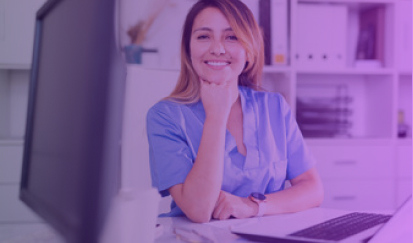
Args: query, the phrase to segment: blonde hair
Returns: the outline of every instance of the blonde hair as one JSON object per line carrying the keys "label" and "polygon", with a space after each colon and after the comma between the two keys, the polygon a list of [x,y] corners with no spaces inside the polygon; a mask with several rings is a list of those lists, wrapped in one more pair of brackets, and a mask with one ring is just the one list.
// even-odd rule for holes
{"label": "blonde hair", "polygon": [[194,20],[201,11],[209,7],[216,8],[222,12],[227,19],[237,38],[245,49],[247,54],[247,61],[246,66],[238,78],[238,85],[245,86],[258,90],[260,89],[262,71],[264,64],[264,47],[262,34],[258,25],[251,12],[245,4],[238,0],[199,0],[191,9],[187,14],[183,29],[181,44],[181,69],[177,84],[173,91],[167,98],[182,103],[193,103],[199,101],[200,95],[200,85],[198,76],[193,67],[191,62],[190,43]]}

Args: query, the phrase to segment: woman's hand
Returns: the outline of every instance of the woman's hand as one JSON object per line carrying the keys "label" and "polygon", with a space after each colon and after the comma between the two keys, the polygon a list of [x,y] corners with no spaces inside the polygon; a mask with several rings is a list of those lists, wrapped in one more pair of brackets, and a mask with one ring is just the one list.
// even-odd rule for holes
{"label": "woman's hand", "polygon": [[257,215],[258,211],[258,205],[250,200],[251,199],[239,197],[223,191],[221,189],[213,214],[213,218],[221,220],[227,219],[231,217],[240,218],[248,218]]}
{"label": "woman's hand", "polygon": [[215,121],[222,121],[226,124],[231,108],[237,97],[237,93],[235,93],[229,82],[216,83],[207,81],[200,78],[201,88],[200,92],[201,94],[201,98],[206,114],[206,118],[211,119]]}

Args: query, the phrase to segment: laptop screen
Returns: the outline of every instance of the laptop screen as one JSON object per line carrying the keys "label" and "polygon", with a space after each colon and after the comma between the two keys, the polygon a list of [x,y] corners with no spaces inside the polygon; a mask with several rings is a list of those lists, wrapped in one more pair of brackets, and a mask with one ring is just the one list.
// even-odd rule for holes
{"label": "laptop screen", "polygon": [[402,205],[396,212],[392,218],[378,230],[378,232],[373,236],[369,242],[370,243],[396,242],[401,243],[406,242],[410,242],[409,243],[413,242],[412,231],[413,226],[412,221],[412,196],[410,196]]}

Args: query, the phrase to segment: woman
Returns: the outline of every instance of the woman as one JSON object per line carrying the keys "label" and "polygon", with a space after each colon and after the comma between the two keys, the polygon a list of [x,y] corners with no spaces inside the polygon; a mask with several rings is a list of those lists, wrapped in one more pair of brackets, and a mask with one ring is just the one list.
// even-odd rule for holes
{"label": "woman", "polygon": [[[323,198],[323,189],[312,158],[306,148],[300,131],[287,104],[279,94],[259,91],[260,78],[264,62],[263,41],[259,28],[249,9],[240,0],[200,0],[190,10],[184,24],[181,47],[181,71],[177,85],[171,95],[158,103],[149,110],[147,117],[147,128],[150,151],[150,163],[153,183],[163,196],[171,195],[173,199],[169,216],[185,215],[194,222],[207,222],[211,219],[243,218],[299,211],[320,205]],[[291,188],[284,189],[286,180],[291,181]]]}

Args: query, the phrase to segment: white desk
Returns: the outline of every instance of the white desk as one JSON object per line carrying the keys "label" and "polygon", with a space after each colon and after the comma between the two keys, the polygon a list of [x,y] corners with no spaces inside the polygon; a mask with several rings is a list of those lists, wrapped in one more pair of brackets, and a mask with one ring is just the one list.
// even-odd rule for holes
{"label": "white desk", "polygon": [[[155,239],[155,243],[180,242],[217,242],[221,243],[234,242],[251,242],[243,238],[242,238],[235,234],[231,233],[231,227],[235,227],[247,224],[255,223],[260,221],[271,222],[270,224],[278,225],[275,227],[285,226],[285,222],[291,223],[297,227],[305,228],[318,222],[324,221],[325,219],[334,218],[347,213],[347,211],[339,210],[315,208],[296,213],[294,214],[308,215],[312,210],[322,211],[324,215],[318,215],[321,217],[305,217],[307,218],[306,222],[291,222],[290,214],[285,214],[253,218],[241,219],[233,219],[218,221],[220,220],[212,220],[211,222],[202,224],[191,222],[187,217],[158,218],[157,223],[160,224],[163,229],[162,235]],[[183,233],[183,237],[187,236],[188,240],[181,240],[177,239],[179,233]],[[179,230],[178,234],[173,232],[176,228]]]}
{"label": "white desk", "polygon": [[[218,221],[220,220],[212,220],[211,222],[202,224],[194,223],[185,217],[178,217],[158,218],[157,223],[161,225],[163,234],[155,238],[155,243],[184,242],[217,242],[221,243],[234,242],[251,242],[231,232],[230,228],[247,224],[255,223],[263,220],[273,222],[278,225],[286,220],[291,223],[291,219],[288,219],[289,214],[280,214],[282,215],[267,216],[260,218],[233,219]],[[342,215],[348,211],[328,209],[311,209],[296,213],[297,214],[306,214],[312,210],[321,210],[326,213],[322,218],[333,218]],[[320,222],[320,218],[310,218],[304,222],[294,222],[293,225],[302,225],[303,229],[316,222]],[[177,228],[182,231],[177,233],[182,233],[191,240],[178,240],[179,236],[173,231]]]}
{"label": "white desk", "polygon": [[[205,243],[212,242],[224,243],[239,242],[252,242],[231,233],[230,228],[232,225],[234,227],[257,222],[261,220],[271,220],[279,227],[290,220],[287,220],[288,214],[258,218],[240,219],[234,219],[219,221],[216,220],[205,224],[194,223],[185,217],[173,217],[157,218],[157,223],[161,225],[157,232],[159,236],[156,237],[154,243],[168,243],[199,242]],[[65,242],[57,235],[54,237],[53,231],[47,224],[23,225],[4,225],[2,228],[0,223],[0,243],[19,242],[25,243],[30,242],[36,242],[29,239],[31,237],[38,238],[38,235],[43,238],[52,238],[46,242],[61,243]],[[342,214],[344,210],[320,209],[315,210],[323,210],[331,217]],[[305,222],[294,222],[294,224],[311,224],[318,219],[309,217]],[[182,239],[178,239],[177,234],[173,231],[178,228],[178,233],[183,233],[187,238],[191,238],[192,241]],[[129,239],[124,242],[142,242]],[[397,241],[398,243],[407,242],[411,242],[411,236],[409,241]],[[297,214],[305,214],[310,211],[304,211]],[[375,212],[378,213],[392,213],[390,212]],[[204,236],[199,236],[197,233]],[[114,242],[121,242],[119,241],[111,241]],[[410,236],[412,234],[410,229]]]}
{"label": "white desk", "polygon": [[[158,235],[155,239],[155,243],[165,243],[174,242],[178,243],[187,242],[217,242],[221,243],[234,242],[252,242],[231,233],[230,227],[234,227],[257,222],[261,220],[274,222],[279,227],[284,227],[287,221],[289,225],[293,225],[304,228],[314,224],[317,222],[321,222],[320,218],[308,217],[306,218],[305,222],[296,222],[292,223],[288,213],[282,215],[267,216],[260,218],[238,219],[234,219],[219,221],[215,220],[208,223],[200,224],[191,222],[187,217],[176,217],[158,218],[157,223],[161,225],[161,231],[158,230]],[[334,218],[349,212],[349,211],[320,208],[316,208],[297,213],[300,214],[307,215],[312,210],[322,211],[324,215],[321,216],[324,218]],[[173,231],[178,229],[177,234]]]}
{"label": "white desk", "polygon": [[[222,243],[231,242],[248,242],[248,241],[230,232],[230,225],[237,225],[245,223],[255,219],[233,219],[222,221],[218,221],[210,223],[200,224],[191,222],[188,218],[184,217],[168,217],[166,218],[158,218],[157,223],[161,225],[162,230],[160,236],[156,237],[155,243],[175,243],[190,242],[189,240],[179,239],[180,236],[174,233],[174,229],[182,230],[188,232],[182,237],[189,236],[193,241],[191,242],[218,242]],[[194,230],[207,238],[203,238],[195,233],[188,233]],[[208,241],[209,238],[212,241]]]}

